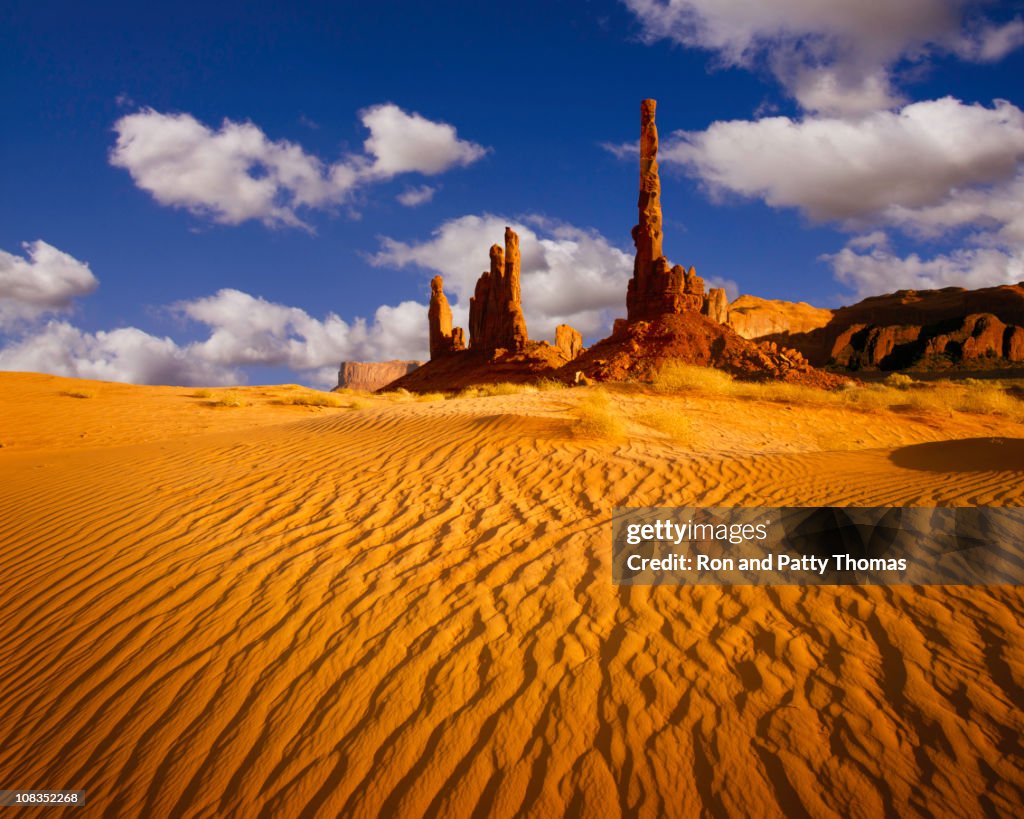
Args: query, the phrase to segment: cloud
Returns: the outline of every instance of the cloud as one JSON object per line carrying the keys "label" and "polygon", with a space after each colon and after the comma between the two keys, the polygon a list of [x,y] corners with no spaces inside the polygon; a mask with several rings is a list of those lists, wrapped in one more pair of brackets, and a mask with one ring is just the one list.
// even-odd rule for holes
{"label": "cloud", "polygon": [[0,326],[6,326],[16,322],[33,320],[44,314],[69,310],[76,298],[89,294],[99,285],[87,264],[41,240],[23,243],[24,256],[19,256],[0,250]]}
{"label": "cloud", "polygon": [[374,160],[367,173],[373,177],[389,178],[401,173],[416,172],[428,175],[436,175],[453,167],[469,165],[483,157],[488,152],[484,147],[458,138],[454,127],[449,124],[431,121],[415,113],[409,114],[393,104],[382,104],[360,111],[361,122],[371,131],[364,144],[365,153],[373,156]]}
{"label": "cloud", "polygon": [[355,187],[410,172],[435,175],[453,167],[471,164],[487,152],[482,146],[458,138],[454,127],[405,112],[393,104],[382,104],[360,112],[361,120],[371,133],[365,144],[367,155],[350,155],[328,165],[289,140],[270,140],[257,125],[225,119],[216,131],[186,113],[166,114],[147,108],[121,118],[113,125],[118,137],[109,158],[112,165],[126,169],[137,186],[151,194],[162,205],[181,208],[224,224],[236,225],[248,220],[258,220],[267,225],[308,227],[298,214],[301,209],[327,208],[342,202]]}
{"label": "cloud", "polygon": [[933,54],[950,53],[971,61],[996,61],[1024,43],[1024,24],[1018,19],[998,24],[980,14],[986,3],[965,0],[786,0],[622,0],[641,23],[643,37],[650,42],[662,39],[714,52],[725,65],[747,67],[766,66],[805,110],[829,113],[856,114],[901,104],[901,95],[895,87],[894,73],[901,63],[921,62]]}
{"label": "cloud", "polygon": [[51,321],[0,350],[0,370],[43,372],[62,376],[147,384],[184,385],[203,384],[232,384],[241,382],[241,373],[230,368],[218,367],[180,347],[168,337],[160,338],[133,327],[90,333],[81,330],[64,321]]}
{"label": "cloud", "polygon": [[244,384],[248,367],[281,367],[291,369],[301,380],[326,388],[336,385],[338,364],[343,360],[423,359],[427,348],[426,306],[412,301],[377,308],[372,322],[360,318],[348,323],[332,313],[319,320],[300,309],[271,302],[237,290],[223,289],[210,296],[173,305],[171,310],[208,328],[206,339],[181,345],[169,337],[158,337],[134,327],[87,333],[64,321],[51,321],[24,333],[0,350],[0,370],[36,371],[66,376],[147,384],[186,385]]}
{"label": "cloud", "polygon": [[319,320],[301,309],[270,302],[235,289],[222,289],[214,295],[177,304],[174,309],[188,318],[207,326],[210,332],[208,339],[190,346],[192,353],[204,360],[224,367],[257,366],[286,367],[301,373],[314,373],[321,382],[336,379],[337,365],[343,360],[384,360],[394,358],[422,358],[427,348],[426,306],[410,301],[378,308],[371,323],[361,318],[349,323],[332,313]]}
{"label": "cloud", "polygon": [[987,247],[962,248],[947,254],[938,254],[930,258],[923,258],[915,252],[904,257],[894,254],[884,233],[876,232],[866,236],[854,237],[839,253],[826,255],[821,258],[830,264],[837,280],[851,287],[860,298],[901,289],[925,290],[953,286],[976,288],[1024,281],[1024,250]]}
{"label": "cloud", "polygon": [[552,339],[556,324],[569,323],[588,338],[601,337],[610,327],[612,318],[624,312],[626,285],[632,273],[632,256],[613,245],[599,233],[536,216],[529,216],[517,220],[489,214],[464,216],[444,222],[424,241],[407,243],[384,237],[381,241],[381,249],[370,261],[377,266],[407,267],[414,266],[442,274],[456,321],[465,327],[469,300],[479,276],[489,265],[488,251],[492,244],[503,244],[504,226],[509,225],[519,234],[522,257],[522,292],[523,308],[531,337]]}
{"label": "cloud", "polygon": [[[876,230],[867,237],[857,236],[840,252],[826,257],[838,278],[862,296],[901,288],[922,289],[952,285],[979,287],[1019,280],[1020,261],[1024,256],[1024,111],[1004,100],[987,107],[948,98],[909,104],[897,112],[878,111],[858,119],[812,116],[797,120],[784,117],[714,123],[704,132],[676,133],[664,140],[663,163],[676,163],[703,181],[715,198],[728,194],[760,199],[773,208],[794,207],[815,221],[836,223],[846,231]],[[928,257],[913,253],[902,258],[891,251],[883,231],[895,230],[921,241],[959,239],[962,248]]]}
{"label": "cloud", "polygon": [[223,289],[209,296],[170,305],[169,312],[206,328],[205,339],[184,344],[132,327],[90,333],[61,320],[44,321],[46,314],[71,310],[75,299],[92,293],[99,284],[87,265],[41,240],[25,244],[25,258],[0,251],[0,370],[39,371],[65,376],[153,384],[234,384],[245,380],[245,367],[285,367],[318,386],[333,386],[341,360],[424,359],[427,349],[426,306],[412,301],[378,307],[370,321],[360,317],[348,323],[332,313],[319,320],[302,309],[279,304],[233,289]]}
{"label": "cloud", "polygon": [[399,203],[407,207],[415,207],[431,201],[437,189],[428,185],[408,188],[398,195],[396,198]]}
{"label": "cloud", "polygon": [[880,215],[893,208],[917,209],[935,206],[956,191],[1002,182],[1014,177],[1024,156],[1024,112],[1007,101],[996,101],[991,108],[947,98],[910,104],[897,112],[879,111],[857,120],[828,117],[809,117],[799,120],[776,116],[755,121],[718,121],[702,132],[677,132],[668,139],[661,155],[665,164],[677,163],[706,183],[714,191],[761,199],[773,207],[796,207],[814,220],[851,220]]}

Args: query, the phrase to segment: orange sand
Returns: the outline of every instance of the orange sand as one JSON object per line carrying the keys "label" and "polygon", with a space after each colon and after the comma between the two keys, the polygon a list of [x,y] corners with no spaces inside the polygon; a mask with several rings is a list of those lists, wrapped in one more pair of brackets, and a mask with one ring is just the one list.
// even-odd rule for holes
{"label": "orange sand", "polygon": [[[966,816],[1014,813],[1024,792],[1021,734],[1024,724],[1024,592],[1010,588],[618,588],[610,580],[610,518],[613,505],[1019,505],[1024,497],[1024,463],[983,454],[966,463],[955,441],[990,436],[1023,439],[1024,426],[990,417],[922,415],[780,405],[724,398],[613,395],[625,414],[668,400],[694,418],[693,441],[679,444],[640,426],[623,444],[573,438],[569,412],[583,390],[426,402],[367,399],[360,409],[275,405],[285,388],[240,389],[252,407],[212,407],[192,390],[89,383],[36,375],[0,374],[0,788],[82,788],[90,803],[75,816],[662,815]],[[60,394],[83,386],[98,393],[84,400]]]}

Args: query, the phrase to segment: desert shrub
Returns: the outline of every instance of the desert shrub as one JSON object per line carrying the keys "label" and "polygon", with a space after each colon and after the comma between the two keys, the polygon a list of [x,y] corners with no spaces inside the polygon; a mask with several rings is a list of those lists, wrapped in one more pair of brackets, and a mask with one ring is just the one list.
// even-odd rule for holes
{"label": "desert shrub", "polygon": [[582,398],[575,408],[573,429],[576,434],[585,437],[613,440],[624,437],[626,430],[626,423],[607,395],[602,392],[592,392]]}
{"label": "desert shrub", "polygon": [[322,392],[304,392],[298,394],[286,396],[282,399],[282,403],[289,405],[302,406],[325,407],[340,407],[345,405],[345,401],[339,396],[332,393]]}
{"label": "desert shrub", "polygon": [[959,395],[955,399],[954,408],[964,412],[984,414],[998,414],[1007,415],[1019,419],[1024,412],[1024,404],[1008,392],[1000,387],[982,382],[978,382],[961,390]]}
{"label": "desert shrub", "polygon": [[482,384],[477,387],[478,395],[485,396],[495,396],[519,394],[533,392],[537,390],[530,385],[506,382],[500,382],[491,384]]}
{"label": "desert shrub", "polygon": [[210,402],[211,406],[222,407],[231,407],[231,408],[247,406],[249,403],[236,393],[223,393]]}
{"label": "desert shrub", "polygon": [[426,393],[418,394],[415,400],[418,402],[433,402],[443,400],[447,397],[444,393],[438,392],[434,392],[430,393]]}
{"label": "desert shrub", "polygon": [[543,392],[567,389],[567,385],[553,378],[541,378],[533,385],[538,391]]}
{"label": "desert shrub", "polygon": [[661,433],[676,441],[686,441],[692,438],[692,423],[690,417],[684,414],[679,408],[665,407],[657,407],[645,411],[637,416],[637,421],[641,424]]}
{"label": "desert shrub", "polygon": [[209,399],[213,394],[211,390],[203,388],[205,389],[198,389],[193,392],[192,397],[199,399]]}
{"label": "desert shrub", "polygon": [[82,399],[91,399],[96,397],[97,393],[95,390],[78,388],[80,389],[73,389],[64,391],[61,393],[63,396]]}
{"label": "desert shrub", "polygon": [[372,406],[373,402],[369,400],[361,398],[353,398],[347,405],[349,409],[356,410],[360,410],[368,408]]}
{"label": "desert shrub", "polygon": [[377,394],[387,400],[398,403],[416,400],[417,395],[404,388],[399,388],[394,390],[390,390]]}
{"label": "desert shrub", "polygon": [[804,404],[827,404],[836,403],[837,399],[834,394],[822,389],[806,385],[780,381],[750,382],[737,381],[732,384],[732,393],[739,397],[774,402]]}
{"label": "desert shrub", "polygon": [[888,386],[898,388],[911,387],[916,383],[912,377],[902,373],[894,372],[887,376],[884,383]]}
{"label": "desert shrub", "polygon": [[717,394],[729,394],[734,386],[732,376],[723,371],[708,367],[695,366],[678,361],[669,361],[662,365],[652,378],[652,386],[660,391],[671,392],[686,390],[698,390],[702,392]]}

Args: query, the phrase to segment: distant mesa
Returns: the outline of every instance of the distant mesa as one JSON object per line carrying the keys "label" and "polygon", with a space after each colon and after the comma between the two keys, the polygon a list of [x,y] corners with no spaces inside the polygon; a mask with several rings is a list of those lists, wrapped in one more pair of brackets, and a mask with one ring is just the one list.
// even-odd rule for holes
{"label": "distant mesa", "polygon": [[[755,309],[737,310],[738,300],[732,305],[730,322],[745,314],[746,329],[766,330],[757,339],[795,347],[813,364],[850,372],[891,371],[935,371],[1019,369],[1024,360],[1024,283],[971,290],[957,287],[921,291],[909,290],[869,298],[828,313],[828,320],[816,327],[806,326],[807,305],[791,305],[759,311]],[[787,326],[782,316],[798,317]]]}
{"label": "distant mesa", "polygon": [[338,380],[338,388],[369,391],[375,391],[385,387],[397,379],[417,369],[423,362],[415,360],[392,360],[381,362],[363,362],[343,361],[339,367]]}

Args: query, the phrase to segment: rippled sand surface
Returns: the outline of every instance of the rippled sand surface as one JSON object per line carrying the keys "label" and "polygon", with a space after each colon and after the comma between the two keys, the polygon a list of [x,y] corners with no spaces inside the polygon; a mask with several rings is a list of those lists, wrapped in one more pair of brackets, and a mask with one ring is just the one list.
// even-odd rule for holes
{"label": "rippled sand surface", "polygon": [[[611,584],[611,511],[615,505],[1020,505],[1024,497],[1023,426],[992,417],[859,411],[706,397],[612,396],[626,416],[667,400],[694,419],[692,437],[680,443],[635,424],[625,442],[584,440],[571,434],[577,390],[428,402],[364,399],[351,408],[281,406],[285,388],[240,389],[250,406],[216,407],[192,390],[99,384],[4,372],[0,384],[0,788],[85,788],[89,804],[75,815],[302,816],[634,815],[935,816],[1014,815],[1023,801],[1024,592],[1014,588],[624,588]],[[92,398],[62,395],[86,387]]]}

